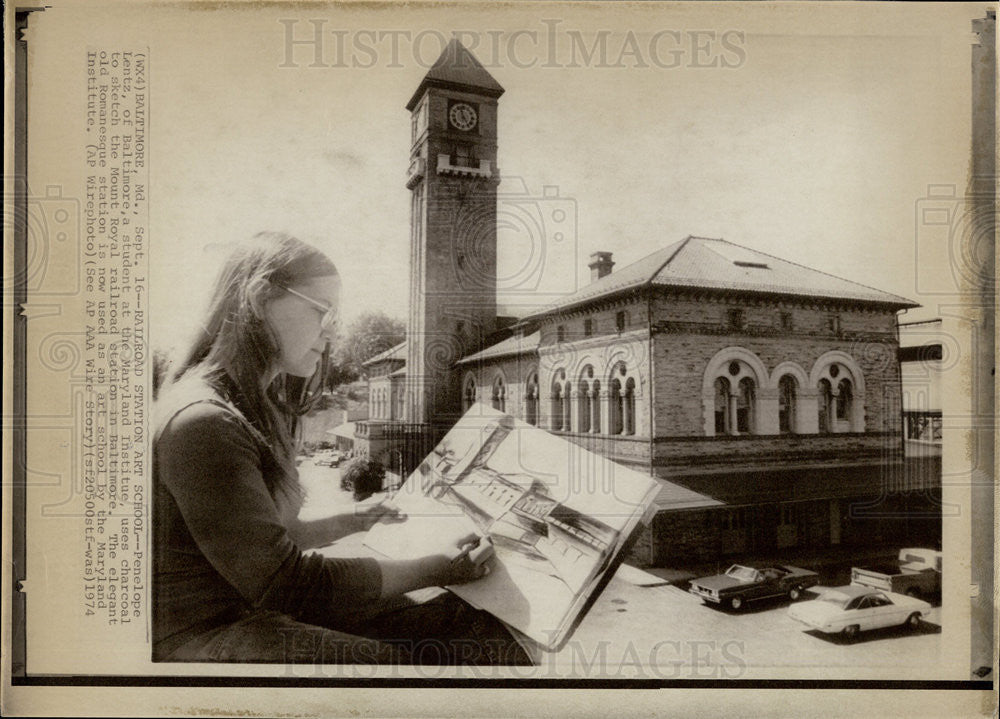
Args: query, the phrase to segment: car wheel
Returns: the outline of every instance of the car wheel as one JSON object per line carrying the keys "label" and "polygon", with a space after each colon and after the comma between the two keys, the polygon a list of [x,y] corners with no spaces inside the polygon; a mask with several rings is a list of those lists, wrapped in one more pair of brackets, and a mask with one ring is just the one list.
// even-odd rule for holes
{"label": "car wheel", "polygon": [[852,641],[856,639],[859,632],[859,625],[850,625],[845,627],[842,631],[843,636],[848,642]]}
{"label": "car wheel", "polygon": [[789,592],[789,597],[792,601],[796,601],[800,598],[802,589],[799,587],[792,587]]}
{"label": "car wheel", "polygon": [[921,616],[920,612],[914,612],[910,614],[906,621],[906,625],[912,629],[916,629],[920,627],[921,623]]}
{"label": "car wheel", "polygon": [[731,609],[735,611],[739,611],[743,605],[743,601],[741,597],[735,596],[730,598],[728,604]]}

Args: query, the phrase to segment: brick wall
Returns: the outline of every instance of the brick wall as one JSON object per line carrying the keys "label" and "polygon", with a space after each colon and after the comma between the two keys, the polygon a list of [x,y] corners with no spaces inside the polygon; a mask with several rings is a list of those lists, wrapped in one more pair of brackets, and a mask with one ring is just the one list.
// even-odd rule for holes
{"label": "brick wall", "polygon": [[[493,386],[496,379],[501,378],[504,385],[504,411],[517,418],[526,420],[525,395],[526,384],[530,375],[538,371],[539,364],[537,356],[533,352],[488,360],[479,364],[463,365],[459,372],[461,385],[464,389],[466,379],[470,374],[476,378],[476,400],[487,405],[492,405]],[[545,401],[541,399],[539,404]]]}
{"label": "brick wall", "polygon": [[[899,432],[899,370],[896,358],[895,318],[893,313],[842,309],[774,302],[754,304],[727,302],[712,298],[674,299],[660,297],[653,301],[654,330],[653,351],[656,436],[705,436],[705,410],[703,400],[703,380],[710,361],[720,351],[730,347],[740,347],[756,355],[770,376],[780,363],[795,362],[807,377],[820,357],[831,350],[848,354],[863,374],[865,386],[864,398],[855,393],[855,400],[864,402],[864,430],[868,432]],[[727,310],[739,307],[743,313],[743,329],[729,328]],[[839,317],[839,332],[832,332],[828,323],[832,315]],[[791,330],[782,330],[782,312],[791,316]]]}
{"label": "brick wall", "polygon": [[719,556],[719,528],[712,511],[677,511],[666,513],[660,513],[655,516],[650,528],[651,560],[652,566],[667,566],[672,561],[703,561]]}
{"label": "brick wall", "polygon": [[647,301],[633,298],[614,301],[597,302],[582,309],[545,318],[540,327],[540,345],[544,347],[556,344],[558,327],[563,326],[565,334],[565,341],[572,342],[585,338],[585,321],[591,320],[592,337],[602,337],[608,342],[614,342],[621,333],[617,328],[617,313],[625,312],[627,320],[624,332],[648,328]]}
{"label": "brick wall", "polygon": [[657,438],[654,443],[653,460],[656,466],[665,470],[684,469],[712,469],[732,467],[733,463],[744,464],[766,462],[768,466],[797,465],[807,462],[857,462],[867,460],[876,463],[900,458],[900,445],[898,436],[875,433],[843,434],[750,436],[730,437]]}

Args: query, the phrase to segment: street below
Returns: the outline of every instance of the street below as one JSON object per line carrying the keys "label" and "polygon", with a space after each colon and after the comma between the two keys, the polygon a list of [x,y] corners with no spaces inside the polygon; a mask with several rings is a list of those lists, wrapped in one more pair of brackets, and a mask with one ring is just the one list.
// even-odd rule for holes
{"label": "street below", "polygon": [[[571,679],[692,680],[840,679],[845,680],[943,680],[935,668],[941,665],[942,627],[941,606],[933,606],[916,629],[901,626],[863,632],[852,642],[805,628],[788,616],[789,599],[766,599],[746,604],[739,613],[710,606],[687,591],[686,573],[645,571],[622,565],[566,642],[557,652],[537,652],[538,667],[519,671],[519,676]],[[308,458],[299,467],[300,479],[308,494],[303,519],[334,511],[349,511],[353,505],[351,493],[340,489],[340,468],[317,466]],[[823,583],[803,593],[801,601],[811,601],[831,585],[848,581],[850,560],[845,560],[821,573]]]}

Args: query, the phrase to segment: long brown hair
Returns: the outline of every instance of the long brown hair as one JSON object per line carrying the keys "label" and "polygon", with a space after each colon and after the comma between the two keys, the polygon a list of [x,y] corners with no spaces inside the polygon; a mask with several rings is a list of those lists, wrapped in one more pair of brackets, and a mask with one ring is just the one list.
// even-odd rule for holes
{"label": "long brown hair", "polygon": [[283,292],[283,288],[314,277],[336,275],[336,267],[323,253],[305,242],[284,233],[263,232],[234,248],[220,271],[200,330],[180,358],[171,380],[172,386],[184,378],[201,379],[236,405],[270,445],[276,456],[294,477],[295,434],[298,417],[309,409],[321,392],[327,361],[325,352],[314,377],[304,381],[279,372],[270,382],[279,353],[276,338],[264,318],[265,303]]}

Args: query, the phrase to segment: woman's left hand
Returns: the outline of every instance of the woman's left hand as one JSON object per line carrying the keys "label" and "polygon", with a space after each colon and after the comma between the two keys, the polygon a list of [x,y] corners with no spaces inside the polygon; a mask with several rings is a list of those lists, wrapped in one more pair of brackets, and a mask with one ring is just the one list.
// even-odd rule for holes
{"label": "woman's left hand", "polygon": [[361,502],[355,505],[354,516],[355,522],[358,526],[356,531],[366,531],[379,522],[405,521],[406,515],[389,499],[384,497],[379,500]]}

